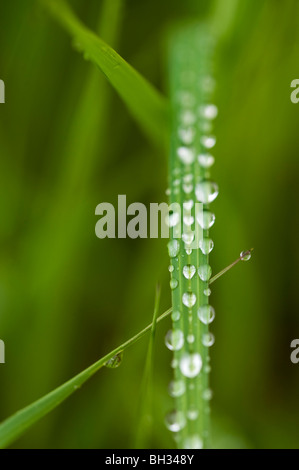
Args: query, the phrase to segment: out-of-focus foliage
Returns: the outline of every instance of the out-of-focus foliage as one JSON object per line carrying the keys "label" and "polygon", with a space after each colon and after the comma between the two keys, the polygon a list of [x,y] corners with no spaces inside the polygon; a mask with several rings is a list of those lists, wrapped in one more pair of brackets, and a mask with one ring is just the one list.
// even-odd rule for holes
{"label": "out-of-focus foliage", "polygon": [[[6,365],[1,365],[0,420],[53,389],[128,338],[151,321],[156,281],[162,284],[161,312],[170,306],[168,262],[165,240],[98,240],[95,235],[95,206],[101,202],[117,203],[117,194],[126,194],[128,204],[137,201],[145,203],[164,201],[167,182],[167,155],[150,146],[128,114],[127,110],[100,72],[78,54],[63,30],[51,20],[37,2],[16,0],[0,4],[0,77],[6,83],[6,103],[0,105],[0,247],[0,337],[6,344]],[[217,221],[211,232],[216,244],[210,258],[214,273],[233,261],[242,249],[256,248],[251,262],[237,267],[213,285],[211,302],[215,307],[217,316],[213,326],[216,342],[211,351],[213,400],[212,405],[214,445],[225,447],[298,447],[298,408],[299,366],[290,362],[290,341],[299,336],[297,304],[298,238],[298,132],[299,106],[290,102],[290,82],[298,77],[299,29],[299,7],[296,1],[239,0],[226,34],[221,37],[216,64],[219,116],[216,126],[218,140],[213,178],[220,185],[220,194],[214,205]],[[103,370],[64,404],[38,424],[19,440],[15,447],[75,448],[80,447],[122,448],[135,446],[143,374],[148,342],[145,340],[126,351],[121,368]],[[69,1],[80,18],[92,29],[96,31],[153,84],[166,94],[165,33],[172,22],[195,17],[212,19],[215,12],[212,2],[156,0],[126,0],[117,16],[115,0],[103,13],[99,0]],[[167,320],[157,326],[154,366],[154,433],[145,446],[164,448],[174,445],[164,425],[164,415],[173,404],[166,390],[171,377],[170,356],[162,341],[171,321]]]}

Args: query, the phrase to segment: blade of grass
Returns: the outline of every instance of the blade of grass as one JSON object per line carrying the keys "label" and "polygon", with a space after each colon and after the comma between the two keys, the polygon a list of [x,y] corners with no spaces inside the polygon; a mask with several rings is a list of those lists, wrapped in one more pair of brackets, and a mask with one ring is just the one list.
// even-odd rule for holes
{"label": "blade of grass", "polygon": [[[153,322],[134,336],[122,344],[77,375],[48,394],[13,415],[0,424],[0,448],[5,448],[13,442],[35,423],[55,408],[71,395],[99,370],[112,358],[139,340],[148,332],[153,329]],[[157,318],[156,324],[171,314],[172,309],[170,308]]]}
{"label": "blade of grass", "polygon": [[148,136],[159,146],[164,145],[168,130],[168,107],[166,99],[130,65],[107,44],[100,38],[86,27],[76,16],[66,2],[62,0],[40,0],[42,3],[52,15],[67,31],[72,37],[79,50],[83,52],[85,59],[89,60],[98,66],[102,71],[123,100],[134,117]]}
{"label": "blade of grass", "polygon": [[136,448],[144,448],[145,444],[148,440],[151,432],[152,422],[152,390],[153,368],[153,351],[155,336],[157,319],[158,315],[161,291],[158,284],[156,288],[155,304],[152,325],[147,354],[141,390],[141,400],[139,415],[140,416],[136,434]]}

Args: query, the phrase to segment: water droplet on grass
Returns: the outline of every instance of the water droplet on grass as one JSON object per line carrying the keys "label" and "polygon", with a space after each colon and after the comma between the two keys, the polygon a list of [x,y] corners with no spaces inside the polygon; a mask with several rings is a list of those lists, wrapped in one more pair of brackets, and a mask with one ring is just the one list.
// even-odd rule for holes
{"label": "water droplet on grass", "polygon": [[207,264],[204,264],[198,268],[198,273],[201,280],[205,282],[209,280],[211,278],[212,272],[211,266]]}
{"label": "water droplet on grass", "polygon": [[184,343],[184,336],[182,331],[180,330],[169,330],[165,337],[165,343],[168,349],[172,351],[176,351],[181,349],[183,347]]}
{"label": "water droplet on grass", "polygon": [[186,279],[191,279],[194,275],[196,271],[196,269],[194,265],[187,265],[183,267],[183,274]]}
{"label": "water droplet on grass", "polygon": [[214,147],[216,143],[216,138],[213,136],[202,136],[201,141],[202,144],[205,148],[210,149]]}
{"label": "water droplet on grass", "polygon": [[178,280],[174,278],[173,277],[170,281],[170,287],[173,291],[176,287],[177,289],[178,284]]}
{"label": "water droplet on grass", "polygon": [[123,351],[121,351],[110,359],[105,363],[105,367],[110,368],[118,368],[121,364],[123,357]]}
{"label": "water droplet on grass", "polygon": [[209,168],[214,164],[215,160],[215,159],[212,155],[208,154],[200,154],[198,157],[198,161],[200,165],[204,168]]}
{"label": "water droplet on grass", "polygon": [[183,429],[186,424],[186,419],[184,415],[181,411],[174,410],[167,415],[165,419],[165,423],[168,429],[173,432],[178,432]]}
{"label": "water droplet on grass", "polygon": [[184,293],[182,297],[182,301],[185,306],[190,308],[194,306],[196,302],[196,295],[193,293],[186,292],[188,293]]}
{"label": "water droplet on grass", "polygon": [[213,249],[214,247],[214,243],[212,239],[208,238],[204,238],[199,241],[199,248],[201,249],[202,253],[206,255],[210,253]]}
{"label": "water droplet on grass", "polygon": [[177,151],[177,153],[180,159],[185,165],[189,165],[193,163],[195,158],[194,151],[191,149],[187,147],[179,147]]}
{"label": "water droplet on grass", "polygon": [[186,437],[185,441],[184,439],[183,449],[202,449],[203,447],[203,442],[199,435],[192,435],[187,437]]}
{"label": "water droplet on grass", "polygon": [[219,191],[218,186],[216,183],[209,181],[201,181],[203,182],[197,184],[195,190],[195,194],[197,198],[198,201],[203,203],[206,204],[210,203],[214,201],[218,195]]}
{"label": "water droplet on grass", "polygon": [[218,109],[216,105],[212,104],[207,104],[209,105],[201,106],[200,109],[200,113],[203,117],[207,119],[212,120],[216,118],[218,114]]}
{"label": "water droplet on grass", "polygon": [[215,317],[215,311],[213,307],[209,305],[204,305],[206,306],[201,306],[198,310],[198,317],[202,323],[207,324],[205,325],[211,324]]}
{"label": "water droplet on grass", "polygon": [[175,397],[179,397],[183,395],[185,393],[186,389],[185,382],[182,380],[178,380],[170,382],[169,387],[169,392],[170,396]]}
{"label": "water droplet on grass", "polygon": [[209,211],[205,210],[198,212],[197,217],[197,221],[202,228],[204,229],[208,229],[212,227],[214,225],[215,221],[215,215]]}
{"label": "water droplet on grass", "polygon": [[202,338],[202,344],[207,347],[211,347],[214,343],[215,342],[215,338],[213,334],[209,332],[209,333],[204,334]]}
{"label": "water droplet on grass", "polygon": [[191,354],[184,354],[180,361],[180,369],[183,375],[189,378],[191,378],[195,377],[200,373],[202,366],[202,361],[201,357],[199,353],[195,353]]}
{"label": "water droplet on grass", "polygon": [[246,251],[242,251],[240,254],[240,257],[242,261],[246,261],[250,260],[251,256],[251,251],[247,250]]}
{"label": "water droplet on grass", "polygon": [[180,248],[180,244],[179,244],[178,240],[174,239],[169,242],[167,246],[168,246],[168,252],[170,257],[173,258],[177,256],[179,252]]}
{"label": "water droplet on grass", "polygon": [[174,322],[179,320],[181,315],[179,311],[174,311],[173,313],[172,311],[171,317]]}

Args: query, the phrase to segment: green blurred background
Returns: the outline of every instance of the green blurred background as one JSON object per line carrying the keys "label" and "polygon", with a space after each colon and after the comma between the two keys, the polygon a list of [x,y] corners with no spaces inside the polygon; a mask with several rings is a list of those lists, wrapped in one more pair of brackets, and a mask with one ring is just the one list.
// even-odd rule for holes
{"label": "green blurred background", "polygon": [[[64,382],[151,322],[156,282],[162,285],[161,313],[171,305],[166,240],[98,240],[95,235],[95,207],[101,202],[116,203],[118,194],[126,194],[128,203],[137,201],[145,203],[166,201],[168,155],[147,141],[116,94],[99,71],[75,51],[68,36],[34,0],[15,0],[0,3],[0,77],[6,83],[6,104],[0,105],[0,235],[1,251],[0,274],[0,337],[6,344],[6,364],[0,366],[0,421]],[[220,188],[220,194],[213,206],[217,221],[210,233],[216,244],[210,260],[215,273],[233,261],[242,249],[256,248],[251,262],[239,265],[213,285],[211,301],[217,311],[212,330],[217,340],[211,351],[212,413],[214,447],[299,448],[299,366],[290,362],[290,340],[299,337],[298,300],[298,196],[299,105],[290,102],[290,82],[299,76],[299,6],[297,1],[251,0],[233,1],[123,0],[70,0],[70,4],[85,23],[98,33],[147,78],[165,93],[167,80],[165,60],[165,33],[173,21],[192,18],[213,19],[218,8],[224,8],[217,25],[222,28],[229,7],[236,3],[235,13],[220,43],[217,64],[217,102],[220,112],[216,127],[217,143],[213,176]],[[149,338],[145,338],[125,352],[121,368],[103,369],[77,393],[26,433],[14,446],[20,448],[130,448],[135,447],[140,402],[142,398],[141,382]],[[166,389],[171,378],[171,355],[164,345],[164,336],[171,324],[169,318],[159,324],[155,345],[154,376],[154,430],[141,445],[150,448],[170,448],[175,444],[164,425],[164,415],[173,405]]]}

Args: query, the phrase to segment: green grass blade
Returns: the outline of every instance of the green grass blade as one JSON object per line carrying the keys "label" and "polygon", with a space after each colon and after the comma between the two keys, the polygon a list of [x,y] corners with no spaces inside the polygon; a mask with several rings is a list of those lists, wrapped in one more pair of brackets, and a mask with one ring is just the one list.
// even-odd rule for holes
{"label": "green grass blade", "polygon": [[[153,322],[137,334],[86,369],[71,379],[48,394],[26,407],[16,413],[0,424],[0,448],[5,448],[13,442],[35,423],[54,409],[77,390],[80,387],[110,360],[115,356],[139,340],[148,332],[153,329]],[[169,309],[156,320],[159,322],[169,315],[173,309]]]}
{"label": "green grass blade", "polygon": [[93,32],[88,29],[76,16],[66,2],[62,0],[41,0],[48,10],[53,16],[67,31],[72,37],[78,49],[84,54],[84,58],[91,61],[99,67],[112,85],[126,104],[131,113],[147,135],[158,145],[164,144],[168,131],[168,109],[167,100],[129,64],[107,44]]}
{"label": "green grass blade", "polygon": [[136,439],[136,448],[146,448],[146,444],[150,437],[153,420],[152,416],[153,392],[152,388],[153,380],[153,371],[154,349],[155,334],[160,302],[161,290],[158,284],[156,289],[155,304],[151,332],[146,359],[141,391],[141,400],[139,416],[139,422],[137,426]]}

